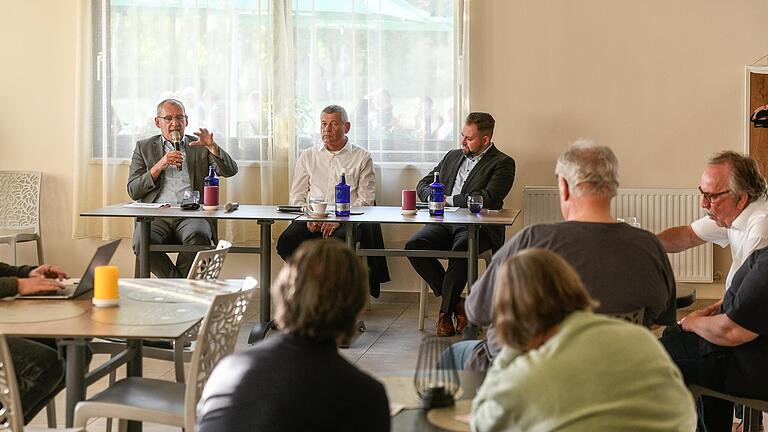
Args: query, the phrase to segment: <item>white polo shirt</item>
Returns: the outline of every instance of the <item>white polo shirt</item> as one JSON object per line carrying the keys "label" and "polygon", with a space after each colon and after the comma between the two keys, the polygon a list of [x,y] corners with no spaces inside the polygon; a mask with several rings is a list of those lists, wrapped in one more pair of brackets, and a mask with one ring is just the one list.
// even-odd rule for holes
{"label": "white polo shirt", "polygon": [[713,220],[706,216],[692,223],[691,226],[696,235],[703,240],[716,243],[722,247],[731,246],[732,264],[726,282],[726,289],[730,288],[734,274],[753,251],[768,246],[768,199],[761,198],[748,205],[733,222],[730,228],[718,227]]}
{"label": "white polo shirt", "polygon": [[341,172],[345,172],[346,182],[350,187],[350,202],[353,207],[373,205],[375,197],[375,177],[372,159],[369,150],[353,145],[348,141],[340,151],[334,152],[328,151],[322,143],[305,150],[300,154],[296,166],[289,196],[290,203],[294,205],[303,205],[307,203],[309,197],[322,196],[330,203],[335,203],[335,186],[339,181]]}

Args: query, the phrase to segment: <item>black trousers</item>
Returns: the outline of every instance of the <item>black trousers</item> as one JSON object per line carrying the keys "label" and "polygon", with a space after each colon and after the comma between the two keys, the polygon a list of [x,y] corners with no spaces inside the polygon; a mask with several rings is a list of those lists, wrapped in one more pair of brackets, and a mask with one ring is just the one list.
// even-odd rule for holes
{"label": "black trousers", "polygon": [[[468,272],[468,260],[461,258],[449,258],[447,268],[443,267],[438,258],[420,258],[408,257],[409,261],[415,270],[429,285],[435,294],[442,297],[441,312],[452,313],[467,282]],[[405,245],[406,250],[433,250],[468,251],[468,231],[466,227],[458,225],[429,224],[416,233]],[[491,249],[490,240],[481,229],[479,235],[478,254]]]}
{"label": "black trousers", "polygon": [[[719,392],[725,392],[726,375],[732,356],[730,349],[713,350],[711,346],[702,343],[703,339],[694,333],[684,331],[678,326],[667,327],[660,341],[680,369],[686,384],[698,384]],[[731,432],[733,415],[733,403],[721,399],[704,396],[697,400],[698,422],[697,431],[716,432]]]}
{"label": "black trousers", "polygon": [[[322,238],[322,234],[319,230],[316,232],[310,232],[307,228],[307,222],[292,222],[278,238],[276,248],[278,254],[284,261],[288,259],[302,243],[307,240]],[[342,224],[339,228],[335,230],[331,236],[345,242],[346,240],[346,225]]]}

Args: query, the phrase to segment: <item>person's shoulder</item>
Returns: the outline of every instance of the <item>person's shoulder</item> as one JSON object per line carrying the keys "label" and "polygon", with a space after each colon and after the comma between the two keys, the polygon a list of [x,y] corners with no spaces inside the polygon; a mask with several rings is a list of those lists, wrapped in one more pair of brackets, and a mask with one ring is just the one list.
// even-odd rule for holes
{"label": "person's shoulder", "polygon": [[356,145],[350,141],[348,141],[346,145],[348,149],[350,152],[360,154],[362,157],[367,158],[371,158],[371,154],[369,150],[365,148],[358,145]]}
{"label": "person's shoulder", "polygon": [[490,149],[488,151],[492,157],[496,158],[503,162],[509,162],[513,163],[515,162],[513,158],[499,149],[497,145],[494,143]]}
{"label": "person's shoulder", "polygon": [[136,146],[140,148],[143,148],[147,146],[152,145],[159,141],[161,135],[158,134],[144,139],[139,140],[136,142]]}

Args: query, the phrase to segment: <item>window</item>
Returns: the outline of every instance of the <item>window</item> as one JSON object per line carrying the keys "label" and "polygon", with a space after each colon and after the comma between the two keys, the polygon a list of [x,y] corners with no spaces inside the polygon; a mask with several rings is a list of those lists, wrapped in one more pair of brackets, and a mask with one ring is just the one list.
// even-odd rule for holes
{"label": "window", "polygon": [[[289,11],[274,11],[270,0],[95,0],[94,16],[106,18],[94,36],[94,53],[103,60],[96,74],[93,156],[129,159],[136,140],[158,134],[154,121],[156,103],[163,98],[177,98],[185,104],[189,118],[188,134],[203,126],[213,131],[218,142],[238,161],[268,161],[270,149],[274,144],[273,121],[275,86],[293,85],[296,152],[319,142],[319,112],[330,103],[346,107],[353,125],[349,135],[353,143],[369,149],[377,163],[433,163],[455,145],[453,93],[456,79],[454,55],[454,0],[291,0]],[[272,27],[275,22],[290,22],[290,54],[293,60],[293,77],[274,74],[275,53],[280,47]],[[282,12],[291,16],[274,17]]]}

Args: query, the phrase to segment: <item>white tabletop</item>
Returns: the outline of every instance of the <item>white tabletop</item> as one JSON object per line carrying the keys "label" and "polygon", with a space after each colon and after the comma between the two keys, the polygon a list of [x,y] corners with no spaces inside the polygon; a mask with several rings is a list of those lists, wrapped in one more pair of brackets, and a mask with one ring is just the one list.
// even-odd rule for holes
{"label": "white tabletop", "polygon": [[232,212],[225,212],[222,204],[218,210],[183,210],[177,206],[153,209],[125,207],[126,203],[121,203],[101,208],[82,212],[79,216],[90,217],[158,217],[181,218],[203,218],[245,220],[292,220],[301,215],[297,214],[277,211],[277,206],[271,205],[240,205],[238,209]]}
{"label": "white tabletop", "polygon": [[471,214],[467,208],[461,208],[455,211],[446,211],[444,215],[440,217],[430,216],[428,210],[420,210],[414,215],[403,215],[400,207],[388,206],[372,206],[370,207],[356,207],[351,209],[352,214],[348,217],[338,217],[332,211],[323,217],[316,217],[302,216],[295,220],[305,222],[313,221],[332,222],[378,223],[423,224],[434,223],[439,223],[465,225],[513,225],[520,214],[520,210],[505,209],[498,211],[483,210],[480,214]]}

